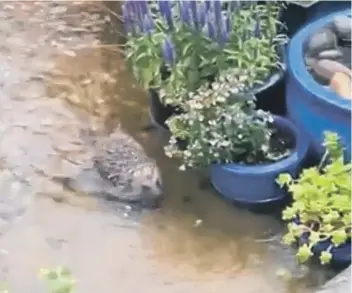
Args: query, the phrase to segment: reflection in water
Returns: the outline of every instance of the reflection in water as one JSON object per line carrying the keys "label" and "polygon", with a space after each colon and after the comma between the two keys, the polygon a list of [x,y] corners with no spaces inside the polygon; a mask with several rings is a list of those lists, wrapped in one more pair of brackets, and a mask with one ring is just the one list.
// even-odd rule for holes
{"label": "reflection in water", "polygon": [[[283,225],[270,215],[257,215],[231,205],[218,197],[212,190],[199,188],[199,176],[192,172],[178,172],[176,163],[163,155],[163,146],[167,139],[163,133],[145,131],[145,125],[149,123],[146,93],[134,84],[133,79],[127,72],[121,54],[111,47],[91,48],[100,42],[114,42],[114,31],[105,11],[101,12],[98,3],[11,2],[1,4],[0,34],[6,42],[0,52],[2,92],[1,123],[11,130],[3,134],[1,152],[14,179],[24,178],[22,196],[4,198],[4,194],[15,195],[10,186],[2,193],[0,207],[0,230],[4,221],[1,214],[6,205],[13,208],[12,216],[19,219],[18,209],[25,218],[14,225],[0,240],[0,247],[9,250],[7,257],[0,256],[1,267],[8,271],[0,277],[9,281],[13,292],[36,292],[38,285],[34,279],[40,267],[66,263],[72,268],[79,282],[79,292],[135,292],[141,289],[145,292],[229,292],[229,288],[240,288],[243,293],[268,292],[312,292],[326,277],[327,271],[316,269],[309,271],[296,265],[293,250],[280,244]],[[90,156],[90,148],[80,135],[82,129],[93,127],[107,133],[121,123],[124,129],[133,135],[145,148],[147,153],[156,158],[164,177],[166,198],[161,211],[147,212],[130,211],[111,202],[107,203],[82,194],[71,194],[49,180],[49,176],[74,174]],[[284,267],[294,276],[290,282],[276,277],[276,270]]]}

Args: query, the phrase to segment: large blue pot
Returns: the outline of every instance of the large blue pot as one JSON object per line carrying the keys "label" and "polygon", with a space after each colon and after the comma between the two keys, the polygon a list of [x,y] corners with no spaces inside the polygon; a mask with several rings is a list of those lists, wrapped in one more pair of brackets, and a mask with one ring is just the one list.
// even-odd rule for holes
{"label": "large blue pot", "polygon": [[349,1],[319,1],[307,9],[308,13],[307,17],[310,22],[323,17],[331,13],[351,8],[351,2]]}
{"label": "large blue pot", "polygon": [[345,10],[340,12],[331,14],[308,25],[303,28],[292,38],[288,48],[288,72],[286,90],[286,102],[288,115],[305,134],[312,144],[312,149],[320,156],[324,151],[322,146],[323,138],[323,132],[326,130],[337,132],[346,148],[346,159],[350,161],[351,155],[351,101],[343,98],[339,96],[334,92],[318,84],[307,70],[304,60],[304,50],[303,45],[306,39],[314,32],[332,21],[333,17],[340,14],[346,15],[350,14],[350,10]]}
{"label": "large blue pot", "polygon": [[[330,251],[332,255],[332,257],[331,264],[335,266],[344,267],[348,267],[351,263],[351,240],[350,238],[347,242],[337,247],[333,247]],[[320,256],[321,252],[326,251],[332,243],[330,239],[320,242],[313,247],[312,250],[314,256],[318,258]],[[308,242],[309,233],[302,233],[304,234],[300,237],[299,242],[301,245]],[[297,224],[299,224],[299,219],[297,218],[293,221]]]}
{"label": "large blue pot", "polygon": [[295,126],[288,120],[278,116],[274,116],[274,123],[277,128],[287,133],[293,137],[295,141],[295,147],[290,156],[277,162],[257,165],[227,164],[215,164],[210,166],[210,179],[213,186],[221,195],[229,200],[245,204],[262,204],[281,200],[286,196],[286,192],[278,186],[275,180],[279,174],[288,172],[293,176],[297,176],[308,153],[308,143]]}
{"label": "large blue pot", "polygon": [[287,29],[286,34],[291,37],[304,25],[317,19],[325,16],[333,12],[340,11],[344,9],[348,9],[351,5],[350,1],[320,1],[315,3],[308,7],[304,7],[293,3],[286,3],[286,8],[282,10],[280,20],[286,25]]}

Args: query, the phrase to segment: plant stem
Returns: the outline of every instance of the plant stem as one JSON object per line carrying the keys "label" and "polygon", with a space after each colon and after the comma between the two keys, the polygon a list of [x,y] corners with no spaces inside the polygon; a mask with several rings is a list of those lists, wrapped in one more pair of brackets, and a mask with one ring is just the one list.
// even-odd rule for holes
{"label": "plant stem", "polygon": [[326,150],[318,166],[318,171],[321,172],[324,165],[325,164],[329,154],[328,150],[327,152]]}

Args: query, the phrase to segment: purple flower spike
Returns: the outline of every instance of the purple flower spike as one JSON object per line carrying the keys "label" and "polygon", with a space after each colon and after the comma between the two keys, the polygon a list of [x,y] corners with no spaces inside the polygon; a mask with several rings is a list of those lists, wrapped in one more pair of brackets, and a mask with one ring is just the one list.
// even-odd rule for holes
{"label": "purple flower spike", "polygon": [[212,1],[206,0],[208,1],[204,1],[205,8],[206,12],[209,12],[210,11],[212,7],[211,8],[212,4]]}
{"label": "purple flower spike", "polygon": [[146,34],[150,34],[152,33],[154,29],[154,24],[151,16],[149,13],[145,15],[143,21],[143,32],[148,33]]}
{"label": "purple flower spike", "polygon": [[232,28],[231,15],[227,15],[225,19],[225,24],[224,26],[228,34],[230,34],[232,30]]}
{"label": "purple flower spike", "polygon": [[261,37],[261,33],[260,20],[258,17],[255,24],[254,32],[254,36],[257,38],[260,38]]}
{"label": "purple flower spike", "polygon": [[192,18],[195,29],[198,29],[199,26],[198,21],[197,3],[197,1],[196,0],[192,1],[190,1],[190,8],[192,16]]}
{"label": "purple flower spike", "polygon": [[212,19],[208,18],[207,25],[207,33],[209,38],[211,39],[215,39],[216,34],[214,25],[211,20]]}
{"label": "purple flower spike", "polygon": [[174,46],[170,38],[168,37],[167,37],[164,42],[162,46],[162,52],[165,63],[171,67],[172,66],[173,66],[176,59],[175,47]]}
{"label": "purple flower spike", "polygon": [[134,1],[138,3],[140,12],[143,16],[149,13],[148,5],[147,1],[144,0],[140,1]]}
{"label": "purple flower spike", "polygon": [[235,1],[231,1],[230,6],[230,10],[231,12],[235,12],[236,10],[240,9],[241,4],[239,0],[233,0]]}
{"label": "purple flower spike", "polygon": [[135,2],[136,1],[125,0],[124,5],[128,11],[131,15],[137,15],[137,8]]}
{"label": "purple flower spike", "polygon": [[125,0],[122,6],[122,14],[123,24],[126,32],[132,32],[133,35],[136,31],[138,27],[142,30],[142,23],[139,18],[137,8],[135,2],[130,0]]}
{"label": "purple flower spike", "polygon": [[132,28],[132,24],[128,9],[128,7],[126,7],[126,4],[123,4],[121,8],[122,10],[122,15],[124,28],[126,33],[130,32]]}
{"label": "purple flower spike", "polygon": [[189,12],[189,5],[188,1],[179,1],[179,5],[181,21],[186,25],[189,26],[191,25],[191,20]]}
{"label": "purple flower spike", "polygon": [[223,23],[221,29],[221,31],[219,35],[219,41],[218,39],[220,46],[226,45],[224,44],[227,42],[228,42],[230,36],[231,30],[230,25],[231,25],[229,21],[229,16],[227,16],[223,18]]}
{"label": "purple flower spike", "polygon": [[126,8],[128,7],[128,12],[129,10],[130,15],[135,26],[138,25],[139,28],[142,32],[143,30],[143,17],[140,9],[139,2],[137,1],[129,0],[125,0]]}
{"label": "purple flower spike", "polygon": [[205,3],[201,3],[199,6],[198,13],[198,19],[199,27],[202,28],[205,26],[206,14],[206,8],[204,4]]}
{"label": "purple flower spike", "polygon": [[221,1],[217,0],[214,0],[213,2],[214,6],[215,22],[217,27],[220,28],[222,24],[222,14]]}
{"label": "purple flower spike", "polygon": [[171,8],[170,3],[169,1],[159,1],[159,9],[162,16],[164,17],[166,22],[169,27],[170,30],[172,30],[173,26],[173,19],[172,12]]}

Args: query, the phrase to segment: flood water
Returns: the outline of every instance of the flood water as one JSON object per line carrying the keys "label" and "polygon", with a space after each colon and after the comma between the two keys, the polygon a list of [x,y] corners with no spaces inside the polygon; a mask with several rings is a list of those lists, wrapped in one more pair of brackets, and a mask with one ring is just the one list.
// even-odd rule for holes
{"label": "flood water", "polygon": [[[282,224],[272,215],[256,214],[234,206],[221,199],[210,189],[200,189],[198,174],[177,171],[177,163],[165,157],[162,148],[167,138],[163,133],[145,130],[145,125],[149,123],[146,94],[133,81],[116,46],[105,45],[113,41],[111,28],[114,16],[103,8],[99,2],[50,2],[10,1],[0,3],[0,86],[1,181],[0,206],[0,279],[8,288],[10,293],[38,293],[46,291],[37,276],[40,269],[66,265],[72,270],[77,282],[77,293],[115,292],[212,293],[216,292],[269,293],[311,293],[335,273],[317,266],[298,266],[294,257],[295,251],[279,242],[284,230]],[[119,124],[145,147],[147,153],[156,158],[164,177],[166,198],[160,211],[128,211],[122,206],[80,194],[71,193],[49,180],[52,175],[73,173],[88,156],[89,148],[79,137],[80,130],[90,126],[110,131]]]}

